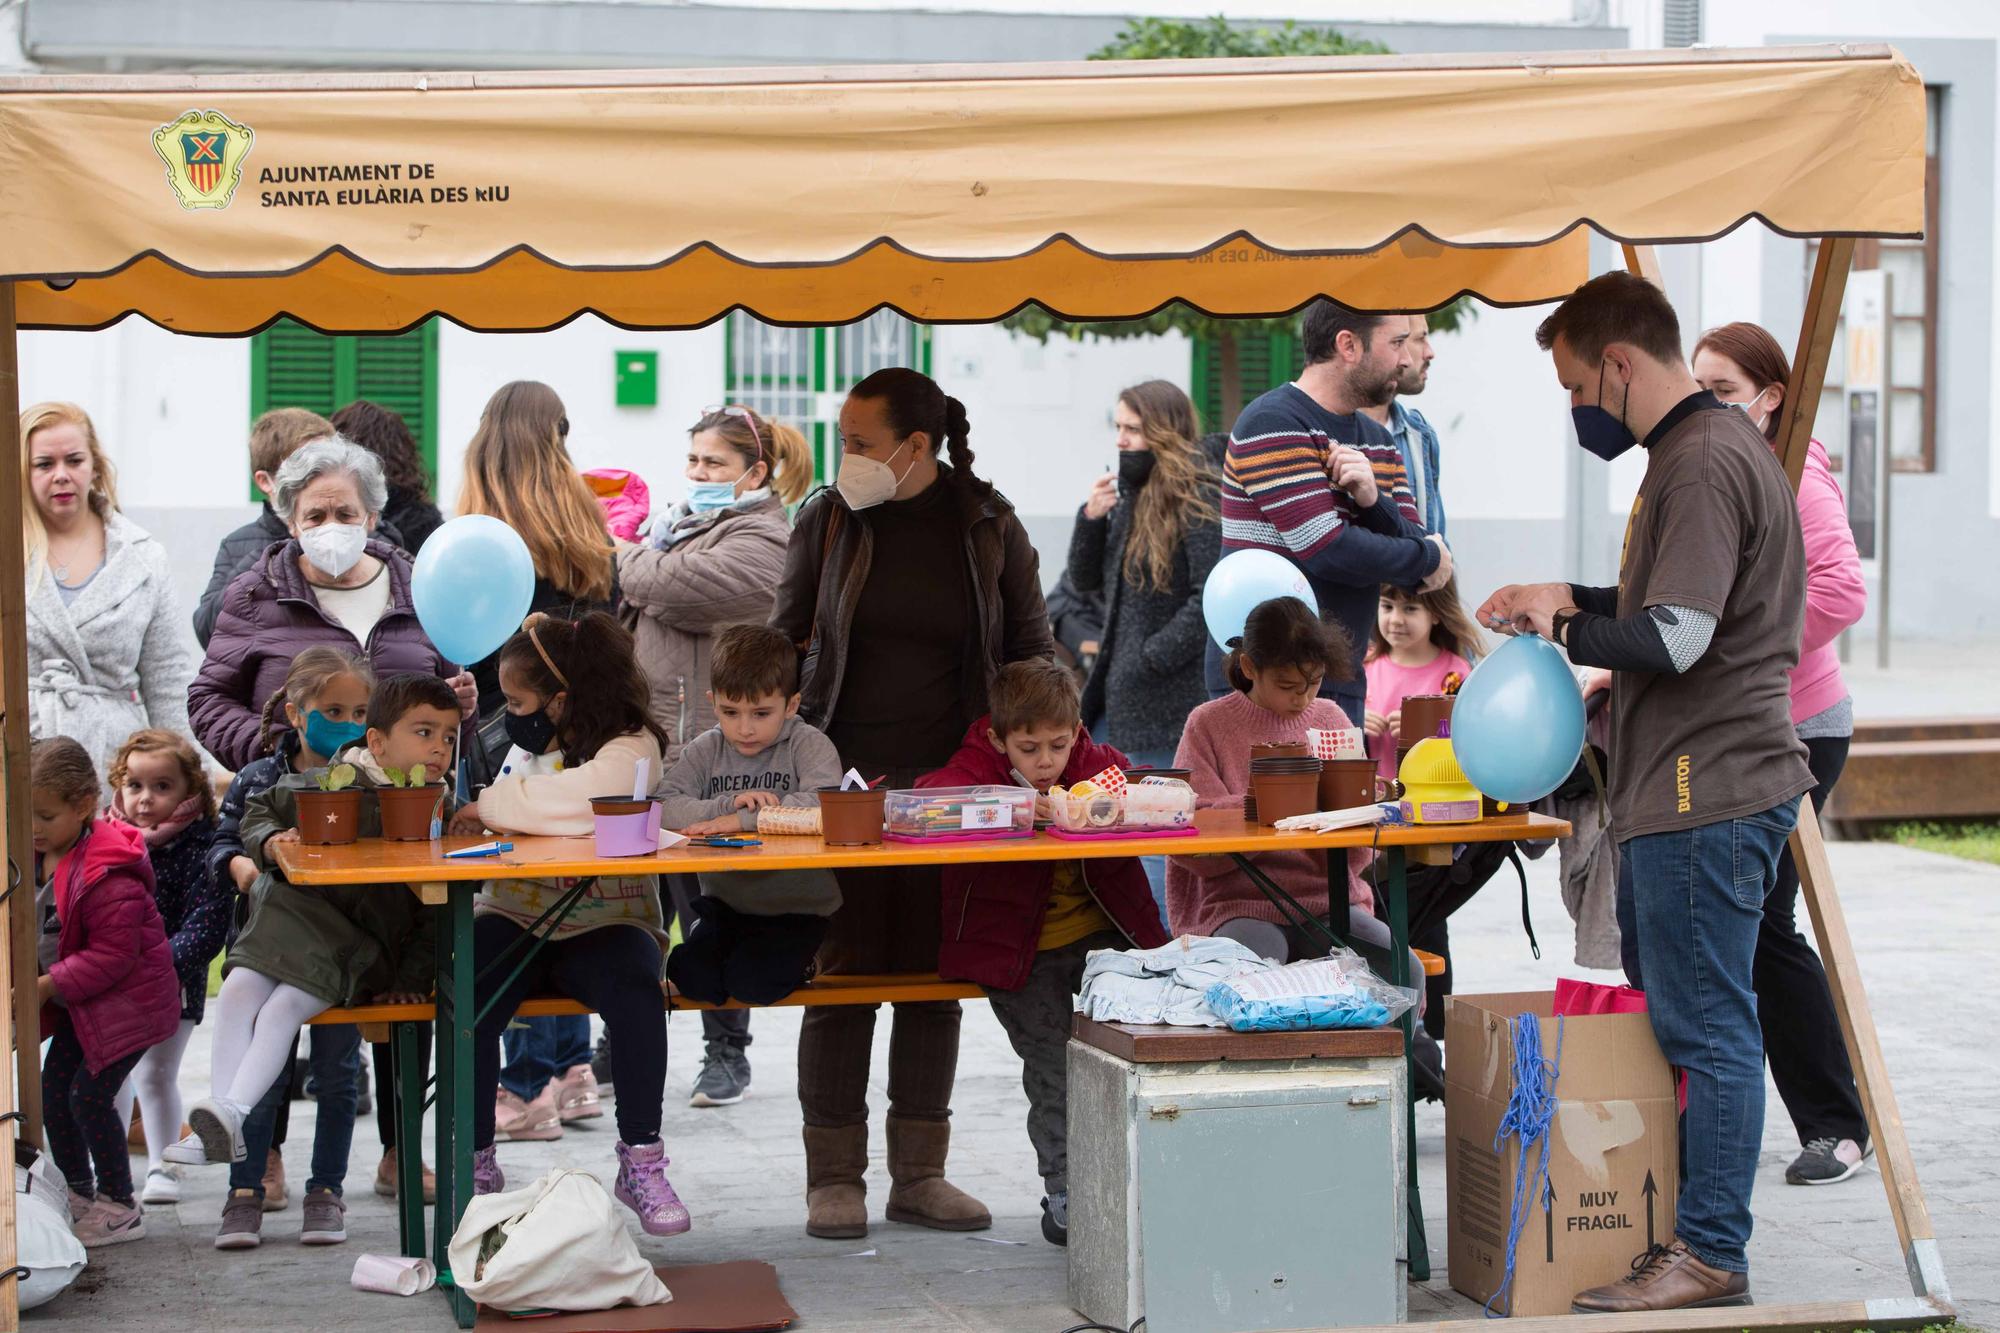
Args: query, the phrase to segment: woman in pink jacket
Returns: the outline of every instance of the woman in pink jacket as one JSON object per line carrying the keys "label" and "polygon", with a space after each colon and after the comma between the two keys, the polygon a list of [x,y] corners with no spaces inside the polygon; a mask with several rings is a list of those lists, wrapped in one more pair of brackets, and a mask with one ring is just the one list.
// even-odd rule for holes
{"label": "woman in pink jacket", "polygon": [[[1796,1185],[1829,1185],[1853,1175],[1871,1152],[1864,1116],[1820,960],[1800,934],[1794,918],[1799,876],[1787,849],[1766,905],[1752,972],[1770,1070],[1804,1147],[1785,1175]],[[1807,563],[1807,597],[1799,661],[1791,676],[1792,718],[1809,752],[1815,810],[1822,808],[1844,765],[1853,731],[1853,709],[1837,657],[1836,640],[1865,610],[1865,586],[1842,495],[1820,442],[1810,441],[1797,497]],[[1760,325],[1737,322],[1705,332],[1694,348],[1693,370],[1699,382],[1725,402],[1741,407],[1775,444],[1790,366],[1777,340]]]}

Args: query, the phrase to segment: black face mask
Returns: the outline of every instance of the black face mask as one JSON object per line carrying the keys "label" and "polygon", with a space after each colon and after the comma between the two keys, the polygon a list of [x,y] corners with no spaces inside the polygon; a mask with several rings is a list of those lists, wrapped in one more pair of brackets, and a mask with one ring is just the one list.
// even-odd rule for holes
{"label": "black face mask", "polygon": [[1121,484],[1134,489],[1144,487],[1155,467],[1157,460],[1152,450],[1127,450],[1119,452],[1118,465],[1118,477]]}
{"label": "black face mask", "polygon": [[530,714],[517,714],[509,712],[504,715],[504,728],[509,741],[531,755],[542,755],[556,735],[556,724],[549,716],[545,708]]}

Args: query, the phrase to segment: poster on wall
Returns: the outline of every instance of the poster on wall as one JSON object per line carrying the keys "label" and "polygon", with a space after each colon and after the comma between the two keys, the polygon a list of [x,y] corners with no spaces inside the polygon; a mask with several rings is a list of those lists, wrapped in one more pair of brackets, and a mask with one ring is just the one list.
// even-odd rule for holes
{"label": "poster on wall", "polygon": [[1852,532],[1868,574],[1877,575],[1886,540],[1886,501],[1889,452],[1890,336],[1890,281],[1885,270],[1864,270],[1850,274],[1844,309],[1845,322],[1847,443],[1843,477]]}

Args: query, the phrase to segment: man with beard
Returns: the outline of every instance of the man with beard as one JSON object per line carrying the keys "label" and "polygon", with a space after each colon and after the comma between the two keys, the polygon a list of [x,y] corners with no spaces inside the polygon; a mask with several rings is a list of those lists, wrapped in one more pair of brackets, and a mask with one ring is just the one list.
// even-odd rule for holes
{"label": "man with beard", "polygon": [[1403,401],[1425,391],[1429,365],[1436,355],[1429,338],[1427,316],[1418,314],[1407,316],[1410,328],[1408,340],[1409,363],[1399,376],[1392,399],[1386,405],[1364,407],[1364,413],[1385,426],[1399,446],[1402,461],[1420,521],[1427,534],[1446,536],[1446,517],[1441,494],[1438,435],[1422,414]]}
{"label": "man with beard", "polygon": [[1411,369],[1409,317],[1362,314],[1323,298],[1307,309],[1301,333],[1305,365],[1298,379],[1263,394],[1244,409],[1230,437],[1222,486],[1223,549],[1265,549],[1286,556],[1308,576],[1323,616],[1347,632],[1351,668],[1338,680],[1329,672],[1319,691],[1339,703],[1357,728],[1363,724],[1365,696],[1362,664],[1381,584],[1433,589],[1451,577],[1452,560],[1442,538],[1425,534],[1394,437],[1364,410],[1391,404],[1400,378]]}

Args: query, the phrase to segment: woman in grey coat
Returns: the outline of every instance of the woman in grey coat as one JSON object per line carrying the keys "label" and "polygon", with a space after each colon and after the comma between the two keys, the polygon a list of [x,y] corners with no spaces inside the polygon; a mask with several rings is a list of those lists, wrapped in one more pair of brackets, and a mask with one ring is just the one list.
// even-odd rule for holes
{"label": "woman in grey coat", "polygon": [[[1079,513],[1073,530],[1067,577],[1078,592],[1101,595],[1105,616],[1098,655],[1083,693],[1083,719],[1096,736],[1123,751],[1137,766],[1171,767],[1188,713],[1206,699],[1202,656],[1207,637],[1201,606],[1202,588],[1220,553],[1219,481],[1198,441],[1195,407],[1179,386],[1155,379],[1122,391],[1114,408],[1118,468],[1098,478]],[[1164,921],[1165,858],[1142,858]]]}
{"label": "woman in grey coat", "polygon": [[89,416],[75,404],[48,401],[29,408],[21,417],[24,540],[28,584],[27,649],[31,735],[39,739],[65,734],[82,744],[103,774],[120,744],[135,730],[153,726],[188,736],[187,691],[198,662],[184,609],[177,604],[166,552],[161,544],[118,511],[113,467],[104,454]]}

